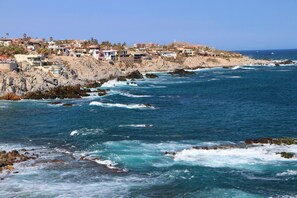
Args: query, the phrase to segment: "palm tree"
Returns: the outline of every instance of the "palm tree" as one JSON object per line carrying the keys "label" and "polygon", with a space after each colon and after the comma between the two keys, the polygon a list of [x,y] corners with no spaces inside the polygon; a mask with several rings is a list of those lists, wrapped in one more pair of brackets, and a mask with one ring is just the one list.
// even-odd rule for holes
{"label": "palm tree", "polygon": [[50,37],[50,42],[54,41],[53,40],[53,37]]}
{"label": "palm tree", "polygon": [[25,39],[27,38],[27,34],[25,32],[23,35],[24,40]]}
{"label": "palm tree", "polygon": [[6,35],[6,39],[9,35],[9,33],[4,34]]}

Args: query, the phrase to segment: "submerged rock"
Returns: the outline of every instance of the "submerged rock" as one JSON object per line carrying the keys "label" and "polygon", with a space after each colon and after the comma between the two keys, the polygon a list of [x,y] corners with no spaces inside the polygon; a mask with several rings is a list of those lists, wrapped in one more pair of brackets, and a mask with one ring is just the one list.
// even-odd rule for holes
{"label": "submerged rock", "polygon": [[144,75],[146,76],[144,77],[149,78],[158,78],[158,75],[150,73]]}
{"label": "submerged rock", "polygon": [[62,105],[65,107],[71,107],[75,104],[71,103],[66,103]]}
{"label": "submerged rock", "polygon": [[194,72],[187,71],[183,69],[177,69],[172,72],[169,72],[169,74],[174,75],[179,75],[183,76],[188,75],[192,75],[196,73]]}
{"label": "submerged rock", "polygon": [[50,102],[47,104],[55,105],[62,104],[62,102],[58,101],[56,102]]}
{"label": "submerged rock", "polygon": [[107,94],[107,90],[100,89],[97,89],[96,93],[97,92],[99,96],[103,96]]}

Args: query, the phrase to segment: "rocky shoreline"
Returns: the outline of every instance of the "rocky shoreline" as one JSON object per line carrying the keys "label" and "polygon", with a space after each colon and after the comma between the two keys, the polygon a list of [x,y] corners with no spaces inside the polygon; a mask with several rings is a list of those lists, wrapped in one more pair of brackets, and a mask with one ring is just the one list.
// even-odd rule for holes
{"label": "rocky shoreline", "polygon": [[[16,163],[24,162],[29,160],[33,160],[37,158],[39,156],[32,152],[32,150],[21,149],[20,151],[15,150],[9,151],[0,151],[0,174],[4,172],[12,172],[15,170],[14,165]],[[18,173],[16,170],[14,173]],[[0,178],[2,181],[3,179],[4,178]]]}
{"label": "rocky shoreline", "polygon": [[[216,57],[209,58],[205,57],[187,57],[182,64],[173,61],[157,58],[150,60],[143,60],[141,64],[135,62],[133,66],[122,64],[110,64],[109,62],[99,61],[91,57],[83,57],[79,58],[69,57],[57,56],[51,58],[65,63],[60,76],[54,76],[49,73],[45,73],[39,70],[36,70],[25,63],[26,62],[20,63],[22,70],[4,73],[0,73],[0,100],[40,99],[71,98],[80,98],[88,95],[88,92],[91,92],[89,88],[99,88],[105,81],[116,79],[119,81],[125,81],[128,79],[142,79],[145,72],[145,78],[157,78],[158,76],[149,72],[169,72],[173,75],[189,75],[194,73],[186,70],[193,70],[201,68],[232,67],[240,65],[267,65],[271,64],[278,65],[295,63],[291,61],[276,61],[258,60],[245,57],[227,59]],[[104,95],[104,93],[100,90],[98,95]]]}
{"label": "rocky shoreline", "polygon": [[[245,143],[233,144],[220,145],[210,146],[193,146],[192,148],[186,149],[184,150],[203,150],[208,151],[217,150],[238,149],[245,149],[252,148],[257,146],[272,145],[283,146],[287,147],[293,145],[297,145],[297,138],[260,138],[256,139],[248,139],[243,142]],[[297,153],[287,152],[286,150],[275,153],[276,155],[280,155],[281,157],[286,159],[297,158]],[[168,156],[174,157],[181,151],[166,151],[164,154]]]}

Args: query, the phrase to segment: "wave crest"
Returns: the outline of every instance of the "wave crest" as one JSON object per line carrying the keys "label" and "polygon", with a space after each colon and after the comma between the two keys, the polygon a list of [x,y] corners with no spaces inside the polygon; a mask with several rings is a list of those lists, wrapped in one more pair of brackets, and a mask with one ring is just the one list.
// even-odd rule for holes
{"label": "wave crest", "polygon": [[146,104],[128,104],[112,103],[104,103],[96,101],[94,101],[89,104],[89,105],[94,106],[98,106],[111,108],[115,107],[119,108],[134,109],[154,109],[154,107],[150,105]]}

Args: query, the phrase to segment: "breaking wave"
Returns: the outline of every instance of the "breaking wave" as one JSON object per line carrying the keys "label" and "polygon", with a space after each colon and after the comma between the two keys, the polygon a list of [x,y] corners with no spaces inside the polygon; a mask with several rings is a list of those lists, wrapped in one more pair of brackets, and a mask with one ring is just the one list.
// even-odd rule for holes
{"label": "breaking wave", "polygon": [[297,175],[297,170],[287,170],[287,171],[280,173],[277,174],[277,176],[293,176]]}
{"label": "breaking wave", "polygon": [[208,150],[198,149],[186,149],[176,153],[174,157],[175,161],[190,163],[190,164],[195,165],[211,167],[227,167],[249,169],[253,167],[257,169],[256,165],[276,164],[283,161],[297,161],[297,158],[287,159],[283,158],[279,153],[284,152],[288,152],[297,153],[297,146],[287,146],[269,145],[259,146],[260,145],[252,147],[246,148],[233,148],[213,150],[213,149]]}
{"label": "breaking wave", "polygon": [[89,104],[89,105],[94,106],[98,106],[111,108],[115,107],[119,108],[136,109],[154,109],[154,107],[150,105],[142,104],[128,104],[112,103],[104,103],[96,101],[94,101]]}
{"label": "breaking wave", "polygon": [[154,126],[151,124],[131,124],[129,125],[119,125],[119,127],[126,127],[141,128],[149,128]]}
{"label": "breaking wave", "polygon": [[85,136],[90,135],[94,135],[103,133],[105,131],[102,129],[91,129],[83,128],[81,129],[75,130],[70,133],[70,136],[76,136],[80,135]]}

